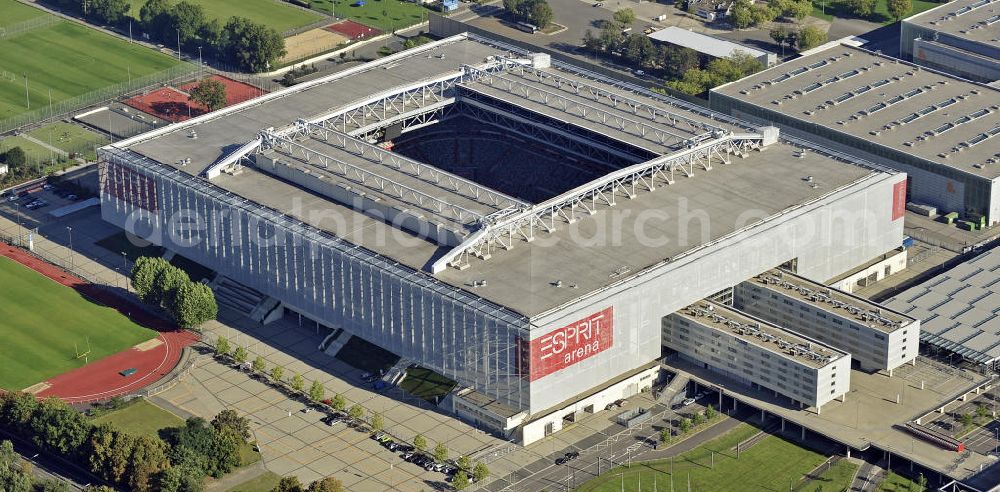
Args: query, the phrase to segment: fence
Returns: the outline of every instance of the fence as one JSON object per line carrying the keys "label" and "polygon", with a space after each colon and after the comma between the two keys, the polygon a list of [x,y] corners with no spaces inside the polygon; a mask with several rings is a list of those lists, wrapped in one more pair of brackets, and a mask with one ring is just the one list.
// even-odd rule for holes
{"label": "fence", "polygon": [[0,27],[0,41],[8,40],[12,38],[32,31],[38,29],[44,28],[61,22],[61,19],[53,15],[44,15],[3,27]]}
{"label": "fence", "polygon": [[[139,93],[154,85],[161,85],[177,79],[195,76],[202,68],[187,62],[169,69],[139,77],[130,78],[128,81],[108,86],[83,94],[47,105],[41,108],[17,115],[0,121],[0,135],[24,126],[47,121],[55,121],[83,108],[133,93]],[[0,83],[4,83],[4,79],[0,78]]]}

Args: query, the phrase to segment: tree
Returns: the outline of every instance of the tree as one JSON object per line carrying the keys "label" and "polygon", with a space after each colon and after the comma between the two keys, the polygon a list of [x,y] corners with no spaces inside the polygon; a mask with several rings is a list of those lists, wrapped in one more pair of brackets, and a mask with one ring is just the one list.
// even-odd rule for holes
{"label": "tree", "polygon": [[520,6],[523,0],[503,0],[503,5],[506,10],[510,12],[516,16],[519,15]]}
{"label": "tree", "polygon": [[464,490],[470,486],[469,479],[467,473],[463,470],[459,470],[454,476],[453,480],[451,485],[454,489],[459,491]]}
{"label": "tree", "polygon": [[594,33],[590,29],[586,29],[582,42],[584,48],[592,52],[596,52],[600,51],[604,48],[600,38],[594,35]]}
{"label": "tree", "polygon": [[0,393],[0,423],[5,427],[12,429],[24,429],[40,405],[34,395],[22,392]]}
{"label": "tree", "polygon": [[685,434],[690,430],[691,426],[691,422],[690,420],[686,418],[682,418],[679,423],[679,428],[682,434]]}
{"label": "tree", "polygon": [[846,3],[850,11],[855,15],[862,18],[866,18],[871,16],[874,12],[878,0],[847,0]]}
{"label": "tree", "polygon": [[616,11],[613,13],[613,17],[614,21],[624,26],[629,26],[633,24],[636,20],[636,16],[634,12],[631,8],[625,8]]}
{"label": "tree", "polygon": [[31,417],[29,424],[34,442],[38,445],[66,456],[73,456],[80,450],[90,433],[90,425],[81,414],[57,398],[50,398],[43,401]]}
{"label": "tree", "polygon": [[473,477],[475,482],[480,482],[486,479],[490,475],[490,471],[487,466],[481,462],[477,462],[473,469]]}
{"label": "tree", "polygon": [[984,419],[988,417],[990,413],[988,408],[984,405],[981,404],[976,407],[976,416],[980,419]]}
{"label": "tree", "polygon": [[162,258],[141,256],[135,262],[131,271],[132,283],[134,289],[138,297],[145,302],[153,304],[155,299],[154,286],[157,278],[161,272],[170,266],[168,262]]}
{"label": "tree", "polygon": [[348,415],[353,421],[360,422],[364,416],[365,413],[363,407],[357,404],[352,405],[348,411]]}
{"label": "tree", "polygon": [[215,346],[215,355],[220,356],[228,356],[231,350],[230,344],[227,338],[223,336],[219,336],[216,341]]}
{"label": "tree", "polygon": [[335,394],[331,402],[331,407],[338,412],[342,412],[346,407],[346,401],[344,397],[340,394]]}
{"label": "tree", "polygon": [[252,369],[257,373],[262,374],[266,372],[266,363],[263,357],[258,355],[254,360],[252,364]]}
{"label": "tree", "polygon": [[189,329],[197,328],[207,321],[216,319],[218,308],[213,291],[205,284],[198,282],[186,281],[179,286],[169,302],[169,310],[179,326]]}
{"label": "tree", "polygon": [[32,492],[33,476],[14,450],[11,441],[5,440],[0,442],[0,490],[4,490],[8,492]]}
{"label": "tree", "polygon": [[293,390],[297,392],[301,392],[304,387],[304,379],[301,374],[296,373],[293,377],[291,384]]}
{"label": "tree", "polygon": [[206,107],[210,111],[214,111],[225,107],[227,103],[225,85],[219,81],[211,78],[207,78],[199,83],[196,87],[191,90],[189,98],[190,100],[201,104]]}
{"label": "tree", "polygon": [[616,50],[621,41],[622,37],[621,27],[617,24],[612,22],[607,22],[603,25],[599,35],[599,41],[604,50],[608,51],[612,51]]}
{"label": "tree", "polygon": [[457,459],[456,463],[459,469],[468,471],[471,469],[472,465],[471,461],[468,456],[462,455]]}
{"label": "tree", "polygon": [[248,354],[246,347],[242,346],[238,346],[233,355],[235,362],[239,364],[243,364],[247,360]]}
{"label": "tree", "polygon": [[277,382],[281,382],[283,377],[283,366],[277,365],[271,369],[270,375],[271,379]]}
{"label": "tree", "polygon": [[973,415],[969,413],[963,413],[960,417],[960,421],[963,426],[963,428],[967,429],[973,426],[974,422]]}
{"label": "tree", "polygon": [[194,40],[204,24],[206,17],[203,6],[182,0],[171,8],[169,12],[169,32],[176,34],[175,39],[179,38],[179,42],[185,45]]}
{"label": "tree", "polygon": [[152,37],[158,39],[164,39],[166,31],[170,21],[169,17],[170,7],[169,0],[147,0],[140,9],[139,14],[139,20],[142,27],[147,34]]}
{"label": "tree", "polygon": [[218,19],[212,19],[203,23],[198,32],[198,37],[202,43],[204,53],[200,55],[216,56],[220,55],[223,47],[224,39],[223,26]]}
{"label": "tree", "polygon": [[733,5],[730,11],[729,18],[733,26],[738,29],[745,29],[754,25],[753,8],[749,1],[745,0],[737,0]]}
{"label": "tree", "polygon": [[126,473],[126,481],[131,491],[146,492],[154,490],[154,478],[162,471],[168,468],[170,464],[167,458],[165,443],[160,439],[142,435],[135,438],[134,444]]}
{"label": "tree", "polygon": [[417,434],[413,440],[413,445],[416,450],[420,452],[424,452],[427,447],[427,442],[425,437],[421,434]]}
{"label": "tree", "polygon": [[928,481],[924,474],[920,473],[917,480],[918,490],[919,492],[923,492],[927,490],[928,485]]}
{"label": "tree", "polygon": [[777,10],[763,3],[759,3],[753,5],[750,11],[752,21],[752,25],[757,26],[774,20],[778,14]]}
{"label": "tree", "polygon": [[670,441],[672,436],[669,428],[663,428],[660,432],[660,433],[659,437],[661,442],[668,442]]}
{"label": "tree", "polygon": [[443,443],[438,442],[432,452],[434,459],[439,462],[443,462],[448,458],[448,454],[449,450]]}
{"label": "tree", "polygon": [[67,482],[62,481],[50,478],[43,479],[35,480],[34,487],[33,486],[34,492],[70,492],[70,488]]}
{"label": "tree", "polygon": [[810,25],[803,28],[799,31],[798,38],[798,44],[800,51],[805,51],[820,45],[827,41],[827,33],[815,26]]}
{"label": "tree", "polygon": [[255,23],[245,18],[232,16],[223,28],[223,55],[226,60],[239,66],[243,69],[252,72],[261,72],[270,68],[272,64],[286,53],[285,49],[284,40],[280,34],[272,28]]}
{"label": "tree", "polygon": [[319,380],[313,381],[311,386],[309,392],[310,399],[317,402],[323,400],[325,396],[325,389],[323,385]]}
{"label": "tree", "polygon": [[699,61],[697,52],[690,48],[675,46],[665,48],[664,59],[664,66],[669,77],[674,78],[682,78],[686,72],[698,67]]}
{"label": "tree", "polygon": [[249,419],[239,416],[235,410],[230,409],[226,409],[219,412],[211,422],[212,427],[218,432],[222,432],[225,429],[229,429],[239,436],[245,441],[250,439],[251,435],[249,427]]}
{"label": "tree", "polygon": [[381,413],[377,413],[373,412],[370,418],[370,425],[373,432],[381,432],[384,427],[384,419]]}
{"label": "tree", "polygon": [[635,65],[647,67],[651,65],[657,53],[657,49],[648,36],[640,33],[629,34],[625,49],[625,55],[628,60]]}
{"label": "tree", "polygon": [[176,313],[171,309],[174,305],[176,293],[181,286],[191,282],[189,276],[183,270],[172,265],[163,260],[153,284],[153,288],[151,294],[153,304],[164,306],[174,314]]}
{"label": "tree", "polygon": [[704,411],[704,415],[706,419],[706,420],[710,420],[714,418],[716,416],[716,412],[713,406],[712,405],[708,405]]}
{"label": "tree", "polygon": [[111,25],[116,25],[126,18],[131,7],[130,3],[126,0],[90,0],[93,6],[90,12],[93,18]]}
{"label": "tree", "polygon": [[782,51],[782,56],[784,56],[784,44],[788,37],[789,33],[788,29],[783,26],[780,26],[771,30],[769,34],[771,38],[781,47]]}
{"label": "tree", "polygon": [[308,488],[308,492],[344,492],[344,487],[341,481],[333,477],[328,477],[312,482]]}
{"label": "tree", "polygon": [[529,21],[540,29],[543,29],[549,26],[554,17],[553,11],[546,0],[534,0],[528,15]]}
{"label": "tree", "polygon": [[887,0],[887,6],[889,14],[894,20],[898,22],[912,11],[912,4],[911,0]]}
{"label": "tree", "polygon": [[694,426],[697,426],[703,423],[704,419],[703,415],[700,413],[694,413],[691,419]]}
{"label": "tree", "polygon": [[304,489],[296,476],[286,476],[281,479],[276,487],[272,489],[272,492],[304,492]]}

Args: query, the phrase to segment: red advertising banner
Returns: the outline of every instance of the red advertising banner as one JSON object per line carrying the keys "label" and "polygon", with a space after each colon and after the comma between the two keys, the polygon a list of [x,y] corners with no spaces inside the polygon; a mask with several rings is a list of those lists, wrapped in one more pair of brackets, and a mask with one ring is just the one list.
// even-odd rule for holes
{"label": "red advertising banner", "polygon": [[905,213],[906,191],[908,181],[904,180],[897,183],[893,186],[893,196],[892,219],[894,221],[902,217]]}
{"label": "red advertising banner", "polygon": [[552,331],[531,341],[530,381],[536,380],[593,356],[613,346],[613,308],[609,307],[583,319]]}

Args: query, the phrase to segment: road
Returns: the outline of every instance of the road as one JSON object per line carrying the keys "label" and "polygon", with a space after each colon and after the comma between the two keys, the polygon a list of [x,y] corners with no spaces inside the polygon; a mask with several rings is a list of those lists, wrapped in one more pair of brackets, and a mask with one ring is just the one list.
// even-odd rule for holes
{"label": "road", "polygon": [[724,420],[675,445],[657,450],[651,444],[659,440],[659,432],[668,422],[704,409],[699,405],[685,407],[680,415],[660,403],[650,409],[655,417],[638,429],[626,429],[586,449],[574,449],[580,453],[580,457],[563,465],[556,465],[552,457],[544,457],[526,466],[514,476],[499,477],[483,489],[494,492],[525,490],[570,490],[614,467],[635,460],[665,459],[688,451],[727,432],[741,423],[740,419],[749,416],[750,412],[737,414],[734,418]]}

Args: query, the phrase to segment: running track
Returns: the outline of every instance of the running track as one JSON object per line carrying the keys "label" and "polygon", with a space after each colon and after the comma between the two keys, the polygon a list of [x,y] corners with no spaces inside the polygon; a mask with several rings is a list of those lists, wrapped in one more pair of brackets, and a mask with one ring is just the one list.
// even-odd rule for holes
{"label": "running track", "polygon": [[[152,349],[144,351],[131,348],[90,363],[85,366],[54,377],[46,381],[51,386],[38,393],[38,397],[57,397],[69,403],[80,403],[106,399],[135,392],[160,380],[172,370],[178,362],[183,348],[198,340],[198,336],[191,332],[181,330],[159,318],[149,314],[136,304],[102,288],[89,283],[51,264],[45,262],[20,249],[0,243],[0,254],[16,261],[64,285],[75,289],[92,300],[114,308],[135,322],[160,332],[158,337],[163,343]],[[128,378],[122,377],[118,371],[134,367],[138,371]]]}

